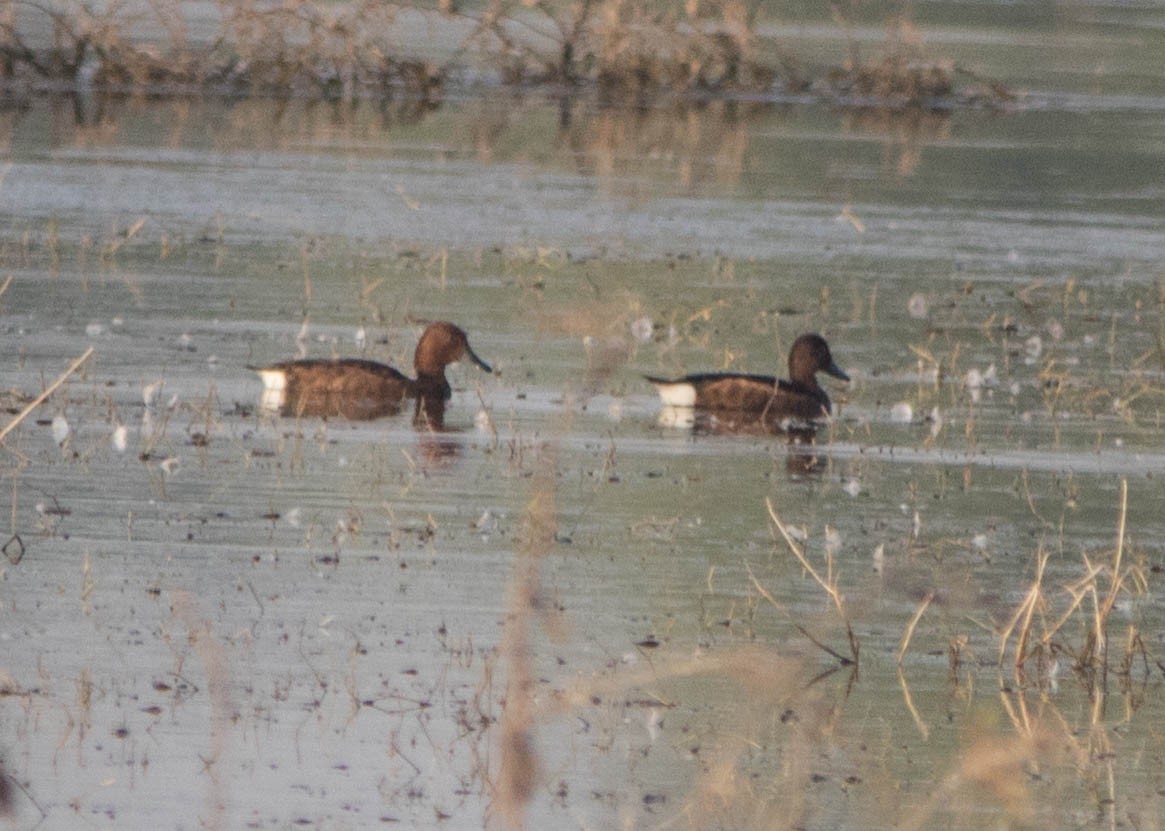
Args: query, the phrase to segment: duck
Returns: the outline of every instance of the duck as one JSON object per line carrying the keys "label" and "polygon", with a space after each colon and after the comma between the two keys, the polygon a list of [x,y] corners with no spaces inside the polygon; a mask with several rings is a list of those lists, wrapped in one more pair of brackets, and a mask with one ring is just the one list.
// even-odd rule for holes
{"label": "duck", "polygon": [[797,337],[791,347],[788,360],[790,378],[786,380],[768,376],[722,372],[693,374],[673,379],[643,376],[655,386],[664,404],[669,407],[746,414],[773,423],[789,421],[808,424],[828,419],[832,413],[832,404],[826,392],[817,382],[816,373],[823,372],[847,383],[851,379],[835,362],[825,339],[818,333],[806,333]]}
{"label": "duck", "polygon": [[415,380],[391,366],[367,359],[357,358],[288,360],[256,369],[264,385],[260,406],[285,416],[331,417],[338,416],[353,420],[369,420],[400,413],[406,398],[416,398],[414,420],[442,427],[445,407],[453,392],[445,376],[445,367],[466,356],[485,372],[492,373],[494,369],[473,351],[463,330],[446,320],[428,325],[418,342],[414,356]]}

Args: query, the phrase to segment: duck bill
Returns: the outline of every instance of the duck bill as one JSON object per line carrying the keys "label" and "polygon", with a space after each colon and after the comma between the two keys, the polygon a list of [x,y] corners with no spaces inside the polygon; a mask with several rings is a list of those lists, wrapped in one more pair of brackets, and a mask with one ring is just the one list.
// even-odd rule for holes
{"label": "duck bill", "polygon": [[468,344],[466,344],[466,353],[473,363],[474,363],[483,370],[488,373],[492,373],[493,371],[490,365],[478,356]]}
{"label": "duck bill", "polygon": [[849,376],[834,363],[831,363],[824,371],[831,376],[847,382],[851,380]]}

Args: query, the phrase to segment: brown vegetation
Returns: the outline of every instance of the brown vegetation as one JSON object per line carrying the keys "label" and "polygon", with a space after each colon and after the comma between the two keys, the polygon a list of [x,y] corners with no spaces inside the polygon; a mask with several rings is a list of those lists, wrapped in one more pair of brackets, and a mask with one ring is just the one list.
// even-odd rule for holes
{"label": "brown vegetation", "polygon": [[[335,98],[390,98],[397,92],[429,100],[439,99],[447,82],[467,63],[495,67],[503,83],[595,88],[607,96],[637,100],[665,93],[700,94],[809,95],[838,102],[923,106],[1005,102],[1011,95],[1001,84],[958,86],[957,77],[975,78],[950,62],[926,56],[908,25],[896,20],[883,58],[862,62],[853,51],[839,67],[812,70],[761,30],[760,4],[734,0],[653,4],[622,0],[579,0],[575,3],[488,1],[483,8],[463,11],[450,2],[436,10],[362,0],[337,5],[305,0],[270,5],[251,2],[221,5],[211,31],[192,34],[181,7],[152,3],[148,12],[118,2],[99,12],[77,0],[50,7],[7,1],[0,8],[0,82],[39,85],[72,84],[85,89],[196,89]],[[433,43],[402,45],[409,27],[398,20],[405,13],[444,27]],[[454,44],[453,56],[443,61],[430,56]],[[38,42],[36,31],[51,29],[51,42]]]}

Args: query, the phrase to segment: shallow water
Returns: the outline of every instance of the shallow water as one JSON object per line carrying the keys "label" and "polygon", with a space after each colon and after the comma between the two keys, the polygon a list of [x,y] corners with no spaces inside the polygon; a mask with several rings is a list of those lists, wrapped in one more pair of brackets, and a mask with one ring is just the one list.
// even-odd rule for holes
{"label": "shallow water", "polygon": [[[0,183],[0,341],[9,360],[2,387],[34,396],[91,345],[96,356],[4,441],[11,530],[0,600],[2,753],[17,827],[480,827],[497,804],[499,720],[522,697],[539,766],[527,811],[531,827],[832,827],[1149,824],[1160,814],[1161,607],[1163,338],[1165,104],[1132,81],[1092,96],[1072,79],[1040,86],[1012,113],[889,114],[810,105],[722,102],[630,112],[576,101],[566,127],[557,101],[470,94],[432,111],[263,101],[87,101],[38,100],[0,112],[6,159]],[[273,419],[254,411],[260,386],[248,367],[296,355],[363,354],[405,367],[424,319],[456,320],[497,375],[455,366],[447,433],[432,435],[399,418],[368,424]],[[810,450],[768,436],[698,434],[666,424],[642,375],[722,368],[777,372],[797,332],[822,330],[854,383],[829,386],[841,413]],[[1115,558],[1122,479],[1129,484],[1121,573],[1108,631],[1112,668],[1135,635],[1147,656],[1100,686],[1070,669],[1110,584],[1103,572],[1092,595],[1076,581]],[[1054,637],[1045,674],[1017,680],[999,638],[1033,583],[1038,551],[1050,553],[1035,633],[1069,609],[1069,586],[1086,594],[1082,611]],[[804,535],[815,567],[831,559],[862,656],[856,676],[806,637],[848,654],[843,622],[773,528],[768,507]],[[531,630],[532,693],[505,692],[523,651],[503,642],[506,623]],[[987,70],[1008,66],[1019,33],[982,58]],[[525,601],[519,577],[533,559],[539,582]],[[899,645],[926,597],[928,604],[897,667]],[[1140,25],[1108,32],[1119,42],[1151,37]]]}

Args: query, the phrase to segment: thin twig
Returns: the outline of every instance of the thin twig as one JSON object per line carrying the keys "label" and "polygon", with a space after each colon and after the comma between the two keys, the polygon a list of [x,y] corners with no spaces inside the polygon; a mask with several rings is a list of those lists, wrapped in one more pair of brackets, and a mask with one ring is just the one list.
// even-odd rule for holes
{"label": "thin twig", "polygon": [[1103,618],[1107,619],[1121,589],[1123,582],[1121,571],[1126,528],[1128,495],[1128,480],[1122,477],[1121,484],[1121,494],[1117,538],[1117,543],[1112,570],[1112,575],[1108,595],[1105,600],[1102,613]]}
{"label": "thin twig", "polygon": [[929,738],[929,727],[918,711],[914,703],[904,673],[899,665],[898,674],[898,680],[903,693],[904,701],[906,708],[911,715],[919,731],[924,739]]}
{"label": "thin twig", "polygon": [[922,602],[907,627],[901,642],[897,657],[897,665],[901,666],[905,652],[907,650],[915,629],[925,612],[933,600],[934,592],[927,592]]}
{"label": "thin twig", "polygon": [[844,624],[852,655],[846,662],[859,663],[860,645],[850,623],[844,607],[844,599],[837,587],[837,579],[833,571],[831,555],[827,552],[826,557],[827,576],[822,577],[808,561],[803,548],[794,541],[777,514],[771,499],[766,497],[765,502],[770,518],[781,533],[793,554],[803,567],[831,598]]}
{"label": "thin twig", "polygon": [[71,375],[94,353],[94,347],[89,347],[82,356],[78,358],[47,388],[20,413],[10,421],[0,433],[0,442],[41,404]]}
{"label": "thin twig", "polygon": [[844,665],[854,664],[854,660],[839,653],[813,636],[807,629],[792,619],[788,611],[757,579],[752,573],[751,567],[746,564],[746,569],[755,588],[769,603],[789,617],[795,628],[816,646],[837,660]]}

